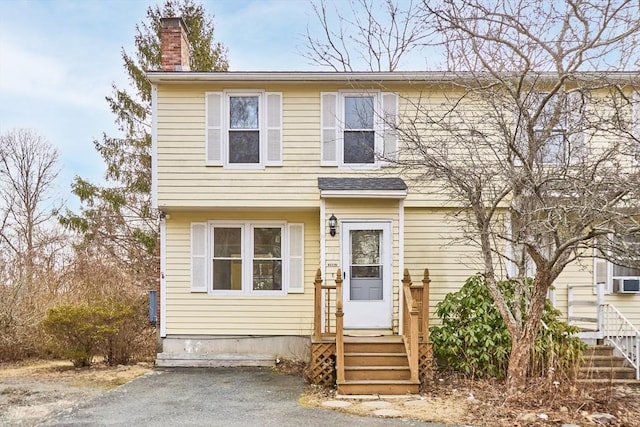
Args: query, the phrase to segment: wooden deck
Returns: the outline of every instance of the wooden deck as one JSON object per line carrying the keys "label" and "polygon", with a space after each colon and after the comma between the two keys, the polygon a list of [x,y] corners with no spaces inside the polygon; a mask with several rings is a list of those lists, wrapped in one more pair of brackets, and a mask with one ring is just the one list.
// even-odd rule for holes
{"label": "wooden deck", "polygon": [[432,356],[428,330],[429,285],[430,281],[427,269],[421,284],[413,287],[409,273],[406,269],[403,280],[403,299],[402,303],[404,318],[402,335],[352,336],[343,328],[342,275],[339,269],[336,274],[336,285],[323,285],[320,270],[317,273],[315,283],[315,309],[310,371],[312,381],[318,384],[336,385],[339,394],[397,394],[418,393],[422,380],[430,375],[432,367]]}

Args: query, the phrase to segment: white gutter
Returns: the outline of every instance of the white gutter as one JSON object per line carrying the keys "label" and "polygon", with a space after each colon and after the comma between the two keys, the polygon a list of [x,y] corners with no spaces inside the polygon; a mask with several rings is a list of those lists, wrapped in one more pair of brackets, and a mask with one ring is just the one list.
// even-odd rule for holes
{"label": "white gutter", "polygon": [[157,103],[157,86],[152,83],[151,90],[151,113],[152,117],[151,134],[151,201],[153,209],[158,209],[158,130],[157,126],[158,120],[157,114],[158,110]]}
{"label": "white gutter", "polygon": [[365,198],[388,199],[405,199],[407,196],[407,190],[320,190],[320,198]]}
{"label": "white gutter", "polygon": [[[151,83],[172,82],[178,83],[199,82],[242,82],[274,82],[287,83],[304,82],[308,83],[317,82],[398,82],[447,83],[460,82],[463,78],[474,82],[483,77],[480,73],[435,71],[378,72],[316,72],[294,71],[248,71],[226,72],[173,72],[147,71],[146,75]],[[591,72],[577,73],[575,77],[582,80],[607,78],[616,80],[621,83],[638,84],[638,73],[622,71],[620,72]],[[527,76],[533,78],[558,78],[555,73],[528,73]],[[522,75],[514,72],[512,77],[519,77]],[[491,75],[486,74],[487,79],[492,79]],[[510,73],[505,73],[506,77]]]}

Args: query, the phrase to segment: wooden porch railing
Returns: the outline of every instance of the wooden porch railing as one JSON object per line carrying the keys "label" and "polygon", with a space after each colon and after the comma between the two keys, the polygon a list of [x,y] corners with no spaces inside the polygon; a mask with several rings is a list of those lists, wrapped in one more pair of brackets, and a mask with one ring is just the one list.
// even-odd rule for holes
{"label": "wooden porch railing", "polygon": [[[343,284],[342,273],[339,268],[336,272],[335,285],[324,285],[321,270],[318,268],[314,283],[314,322],[312,346],[312,371],[317,383],[331,384],[331,378],[341,383],[345,381],[344,358],[344,326],[343,295],[342,288]],[[403,297],[401,303],[403,314],[403,326],[401,332],[408,357],[412,381],[420,381],[431,371],[431,346],[429,342],[429,291],[430,281],[428,268],[424,270],[424,276],[421,285],[413,285],[408,269],[404,269],[403,279]]]}
{"label": "wooden porch railing", "polygon": [[429,338],[429,287],[430,283],[429,270],[425,268],[422,282],[422,286],[413,286],[409,270],[405,268],[402,281],[404,298],[402,302],[403,312],[403,338],[408,357],[412,380],[418,381],[420,376],[420,368],[421,344],[428,344]]}
{"label": "wooden porch railing", "polygon": [[344,362],[344,320],[342,288],[343,279],[341,270],[337,269],[335,285],[323,285],[321,269],[318,268],[314,282],[314,326],[312,346],[311,376],[316,383],[323,384],[335,384],[335,381],[343,382],[345,377]]}
{"label": "wooden porch railing", "polygon": [[343,282],[341,269],[338,269],[336,273],[336,315],[336,367],[337,383],[340,384],[345,381],[344,354],[344,328],[343,324],[344,318],[342,284]]}
{"label": "wooden porch railing", "polygon": [[314,281],[314,327],[313,340],[318,341],[325,339],[331,339],[335,338],[338,326],[337,315],[338,299],[340,302],[342,312],[342,274],[339,268],[336,274],[336,285],[323,284],[321,269],[318,269]]}

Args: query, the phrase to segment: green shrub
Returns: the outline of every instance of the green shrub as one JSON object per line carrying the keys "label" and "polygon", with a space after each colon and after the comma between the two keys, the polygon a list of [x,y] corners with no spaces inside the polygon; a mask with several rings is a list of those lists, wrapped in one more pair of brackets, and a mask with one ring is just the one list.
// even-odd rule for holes
{"label": "green shrub", "polygon": [[100,346],[107,336],[116,332],[114,328],[108,326],[100,305],[93,303],[78,304],[64,303],[50,308],[42,324],[45,330],[53,339],[54,351],[62,356],[71,360],[75,367],[89,366],[99,351]]}
{"label": "green shrub", "polygon": [[102,356],[108,365],[126,364],[134,361],[137,355],[144,353],[144,348],[149,342],[150,330],[145,314],[145,301],[141,298],[131,300],[101,299],[89,303],[73,304],[66,303],[55,306],[47,311],[47,315],[42,324],[45,330],[52,338],[54,351],[61,356],[70,359],[75,367],[90,366],[95,356]]}
{"label": "green shrub", "polygon": [[103,310],[110,325],[115,329],[115,333],[107,335],[100,348],[105,361],[109,365],[127,364],[135,361],[140,357],[145,357],[149,349],[153,350],[153,337],[154,333],[148,322],[148,300],[142,297],[127,301],[120,301],[108,300],[104,302]]}
{"label": "green shrub", "polygon": [[[472,377],[489,377],[504,378],[507,372],[511,341],[507,328],[481,275],[476,275],[467,279],[460,291],[448,294],[436,307],[436,315],[441,318],[442,326],[433,326],[430,330],[435,361],[439,367],[460,372]],[[547,300],[543,315],[543,321],[546,326],[539,331],[533,350],[529,372],[533,375],[539,375],[551,372],[564,373],[570,376],[574,375],[582,359],[582,351],[587,347],[576,335],[578,329],[559,320],[560,314]],[[513,300],[513,283],[505,281],[497,284],[508,299]]]}

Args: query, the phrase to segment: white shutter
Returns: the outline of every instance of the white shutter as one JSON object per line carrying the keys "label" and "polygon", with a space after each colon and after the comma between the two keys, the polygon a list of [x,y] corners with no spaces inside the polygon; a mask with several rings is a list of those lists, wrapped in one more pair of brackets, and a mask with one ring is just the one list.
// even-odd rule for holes
{"label": "white shutter", "polygon": [[321,93],[321,166],[338,166],[338,161],[338,95],[334,92],[328,92],[326,93]]}
{"label": "white shutter", "polygon": [[386,92],[382,94],[383,121],[382,125],[383,135],[383,149],[382,151],[383,161],[391,161],[397,159],[398,145],[398,140],[396,131],[398,111],[398,97],[396,93]]}
{"label": "white shutter", "polygon": [[637,90],[632,93],[631,100],[631,132],[636,141],[632,141],[633,147],[631,151],[632,155],[632,161],[636,164],[640,163],[640,143],[636,140],[640,138],[640,94]]}
{"label": "white shutter", "polygon": [[607,260],[597,257],[601,254],[599,250],[595,249],[594,252],[594,263],[593,270],[594,288],[593,290],[595,295],[597,293],[597,289],[596,285],[603,283],[605,284],[605,293],[609,293],[612,288],[612,283],[609,266],[609,262]]}
{"label": "white shutter", "polygon": [[206,165],[223,165],[223,135],[222,131],[223,117],[223,94],[220,92],[208,92],[206,95],[206,100],[205,104],[206,108]]}
{"label": "white shutter", "polygon": [[587,154],[586,140],[584,131],[585,121],[584,115],[585,113],[585,99],[580,91],[567,93],[566,131],[568,135],[567,141],[569,145],[567,151],[569,158],[569,163],[574,163],[585,159]]}
{"label": "white shutter", "polygon": [[207,292],[206,268],[207,264],[206,259],[206,251],[207,223],[191,223],[191,292]]}
{"label": "white shutter", "polygon": [[303,293],[305,285],[304,280],[304,224],[300,223],[292,223],[288,225],[288,252],[287,256],[288,266],[288,293]]}
{"label": "white shutter", "polygon": [[282,93],[266,93],[266,157],[265,166],[282,166]]}

